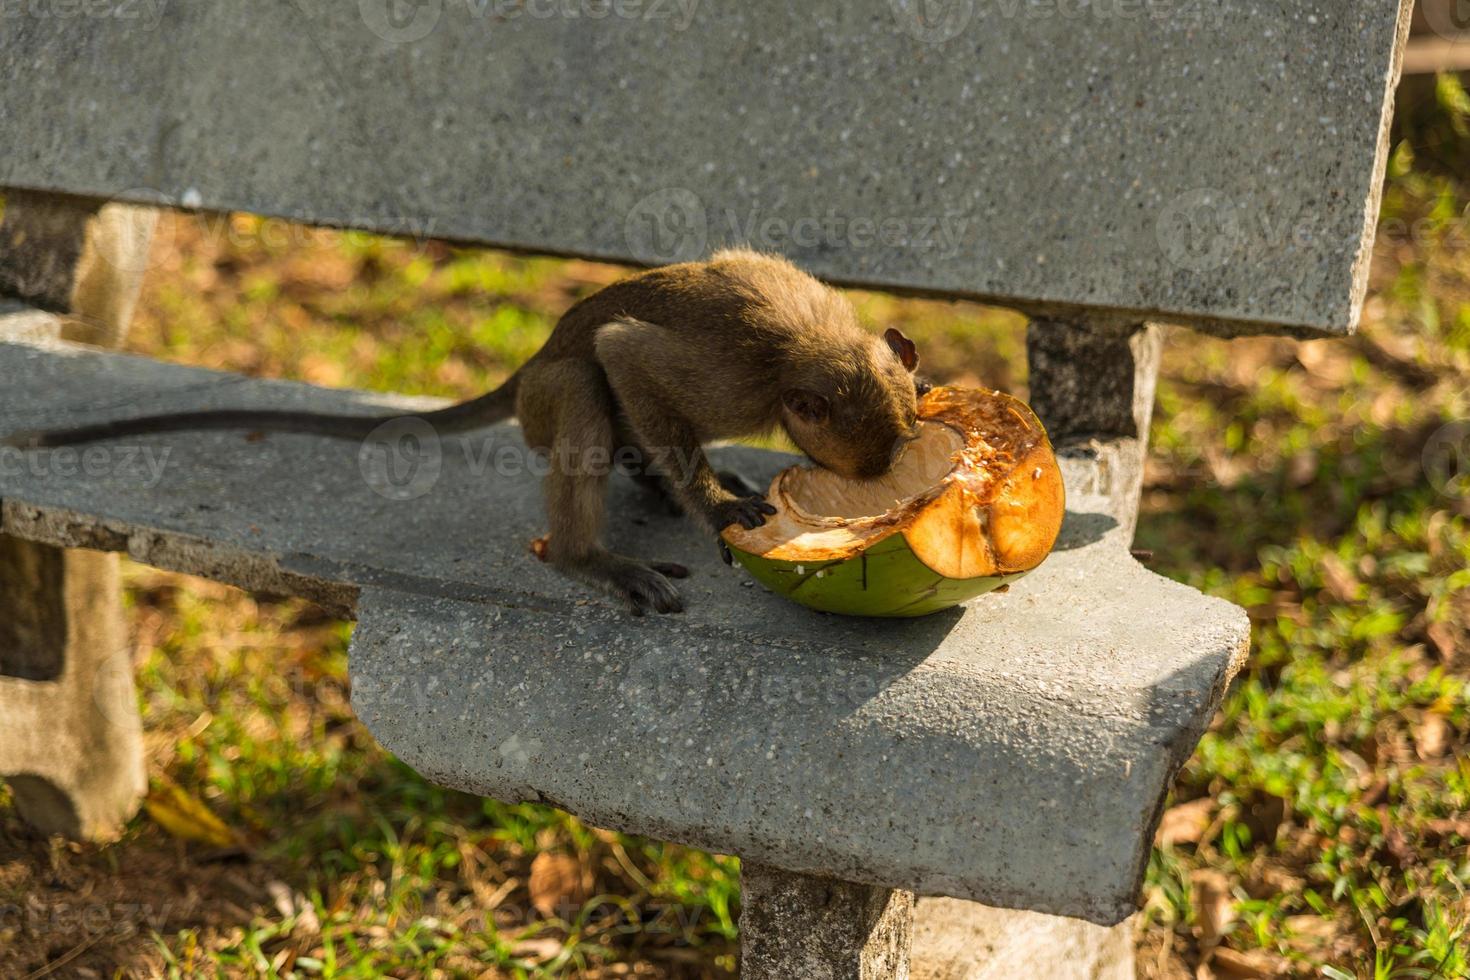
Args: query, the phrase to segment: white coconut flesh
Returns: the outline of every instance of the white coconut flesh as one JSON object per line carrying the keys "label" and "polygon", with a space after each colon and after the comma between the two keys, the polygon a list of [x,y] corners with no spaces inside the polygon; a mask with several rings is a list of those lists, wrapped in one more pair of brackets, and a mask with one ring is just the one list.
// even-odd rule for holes
{"label": "white coconut flesh", "polygon": [[941,422],[922,421],[917,438],[905,446],[889,471],[881,477],[868,480],[851,480],[825,469],[807,467],[786,471],[773,487],[793,515],[816,525],[840,524],[859,519],[882,517],[929,493],[954,471],[956,454],[965,446],[962,434]]}

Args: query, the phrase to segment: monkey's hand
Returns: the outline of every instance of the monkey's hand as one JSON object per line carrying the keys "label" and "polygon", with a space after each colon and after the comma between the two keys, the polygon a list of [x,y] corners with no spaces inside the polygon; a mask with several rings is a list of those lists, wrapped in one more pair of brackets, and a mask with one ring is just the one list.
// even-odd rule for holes
{"label": "monkey's hand", "polygon": [[777,514],[777,508],[767,502],[760,496],[731,497],[712,506],[709,517],[717,532],[736,522],[749,531],[764,524],[767,516]]}

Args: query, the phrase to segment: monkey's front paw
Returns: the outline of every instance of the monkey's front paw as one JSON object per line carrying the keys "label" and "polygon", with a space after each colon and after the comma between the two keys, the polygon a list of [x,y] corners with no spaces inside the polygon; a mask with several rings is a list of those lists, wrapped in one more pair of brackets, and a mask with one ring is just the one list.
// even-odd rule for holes
{"label": "monkey's front paw", "polygon": [[748,530],[764,525],[767,516],[777,514],[777,508],[767,502],[760,495],[734,498],[714,505],[710,513],[711,522],[717,531],[736,523]]}
{"label": "monkey's front paw", "polygon": [[[619,567],[612,577],[612,586],[628,603],[633,616],[641,616],[651,609],[660,613],[675,613],[683,611],[682,600],[679,593],[660,570],[639,564],[631,562]],[[687,570],[680,566],[664,565],[670,574],[680,577],[679,573],[687,574]]]}

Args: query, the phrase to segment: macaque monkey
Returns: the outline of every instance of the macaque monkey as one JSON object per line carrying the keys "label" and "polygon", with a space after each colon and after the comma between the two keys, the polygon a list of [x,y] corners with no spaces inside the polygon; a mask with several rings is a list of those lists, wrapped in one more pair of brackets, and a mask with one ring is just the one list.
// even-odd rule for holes
{"label": "macaque monkey", "polygon": [[854,479],[884,474],[903,445],[916,436],[917,356],[913,343],[895,328],[880,338],[861,329],[853,307],[842,295],[780,258],[745,250],[726,250],[707,260],[649,269],[606,287],[575,304],[562,316],[545,345],[502,386],[487,394],[434,412],[356,416],[265,410],[219,410],[146,417],[12,437],[10,445],[41,448],[176,430],[233,429],[302,433],[361,440],[390,420],[421,419],[441,433],[457,433],[518,417],[527,447],[550,458],[543,489],[550,530],[544,557],[564,574],[622,599],[634,614],[681,612],[683,600],[669,579],[688,575],[683,567],[613,554],[601,544],[609,467],[581,466],[587,458],[626,459],[630,454],[652,466],[634,477],[662,488],[691,516],[715,533],[734,523],[756,528],[775,510],[759,495],[734,494],[711,467],[701,447],[710,441],[764,435],[780,429],[817,464]]}

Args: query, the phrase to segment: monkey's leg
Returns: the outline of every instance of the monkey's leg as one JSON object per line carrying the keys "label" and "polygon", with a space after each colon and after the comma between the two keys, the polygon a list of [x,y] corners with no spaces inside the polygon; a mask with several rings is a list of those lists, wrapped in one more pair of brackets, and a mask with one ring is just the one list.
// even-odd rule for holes
{"label": "monkey's leg", "polygon": [[621,471],[639,487],[650,506],[669,516],[683,516],[685,512],[667,479],[653,470],[649,464],[649,454],[639,443],[624,414],[620,410],[615,424],[614,435],[618,450],[614,457],[624,464]]}
{"label": "monkey's leg", "polygon": [[524,372],[516,404],[528,447],[547,454],[550,468],[543,482],[549,528],[547,559],[563,574],[622,598],[637,616],[651,609],[663,613],[683,611],[679,593],[665,576],[684,577],[688,570],[671,563],[646,563],[609,552],[601,543],[607,479],[611,469],[614,425],[612,397],[601,371],[593,363],[563,360],[533,366]]}

